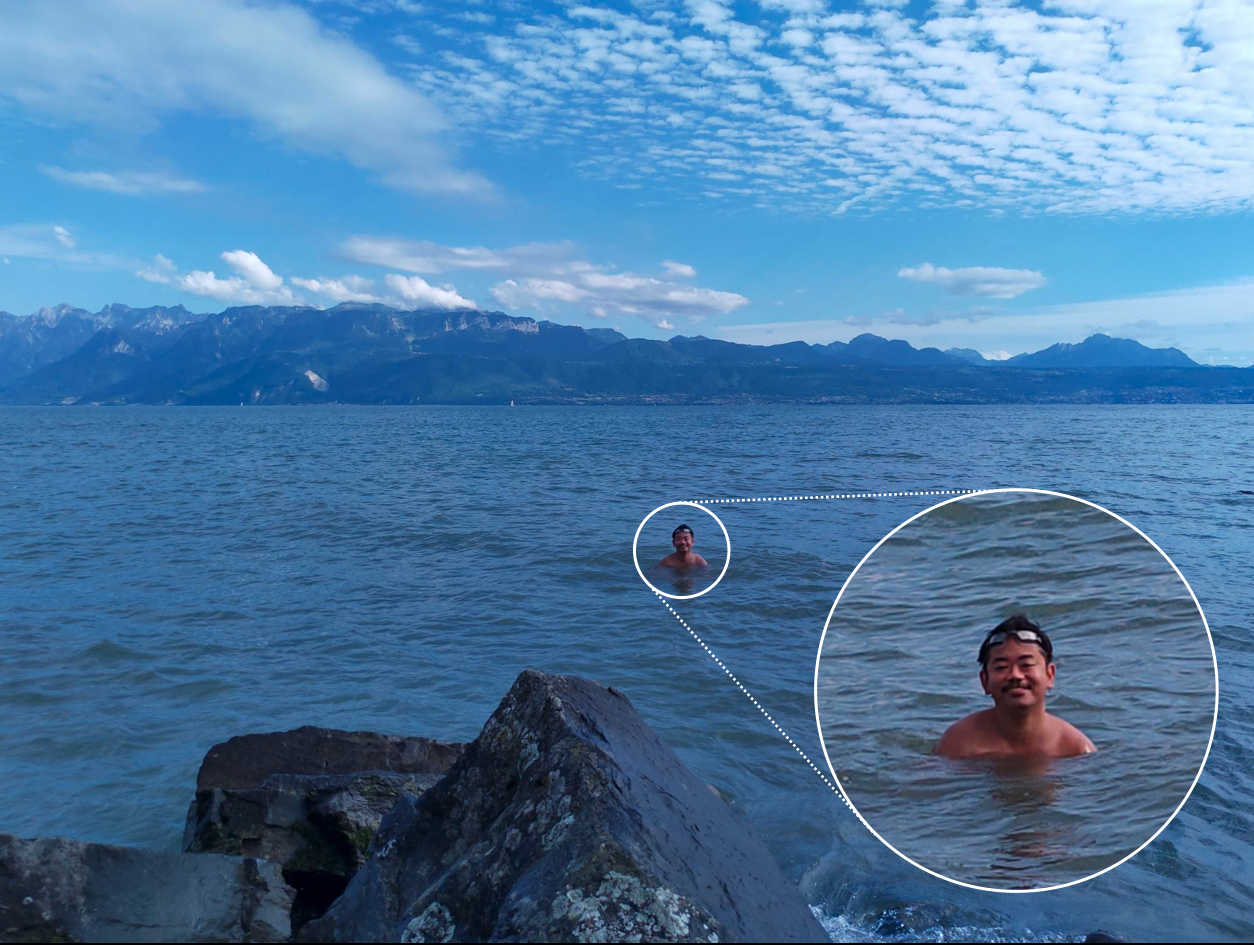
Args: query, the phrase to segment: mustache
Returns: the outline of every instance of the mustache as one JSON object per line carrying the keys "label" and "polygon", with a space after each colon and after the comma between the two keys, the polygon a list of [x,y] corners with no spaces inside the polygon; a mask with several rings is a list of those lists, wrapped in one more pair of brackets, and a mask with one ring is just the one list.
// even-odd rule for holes
{"label": "mustache", "polygon": [[1032,688],[1030,683],[1026,681],[1019,683],[1010,683],[1003,687],[1002,691],[1006,692],[1018,689],[1028,689]]}

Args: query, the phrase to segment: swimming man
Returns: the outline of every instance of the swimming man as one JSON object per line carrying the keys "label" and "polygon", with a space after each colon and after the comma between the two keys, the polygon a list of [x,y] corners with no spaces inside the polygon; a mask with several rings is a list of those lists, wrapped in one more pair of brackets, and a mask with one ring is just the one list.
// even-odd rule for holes
{"label": "swimming man", "polygon": [[675,549],[674,553],[668,555],[660,561],[658,566],[678,568],[708,567],[708,562],[701,556],[692,551],[695,536],[691,528],[685,524],[681,524],[674,529],[672,536],[672,543]]}
{"label": "swimming man", "polygon": [[987,635],[979,651],[980,679],[984,692],[992,698],[994,707],[971,714],[950,726],[933,749],[935,753],[953,758],[996,757],[1066,757],[1096,752],[1094,744],[1077,728],[1046,711],[1045,698],[1055,679],[1056,667],[1052,660],[1052,643],[1040,627],[1021,614],[1002,622]]}

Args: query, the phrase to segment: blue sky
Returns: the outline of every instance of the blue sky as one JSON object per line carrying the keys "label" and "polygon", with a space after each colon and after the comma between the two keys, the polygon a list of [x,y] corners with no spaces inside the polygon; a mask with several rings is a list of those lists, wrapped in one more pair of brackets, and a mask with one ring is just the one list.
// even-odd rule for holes
{"label": "blue sky", "polygon": [[23,314],[63,301],[95,311],[106,303],[183,304],[198,312],[251,303],[330,305],[361,298],[407,307],[477,306],[652,338],[691,333],[755,343],[846,340],[865,330],[922,344],[1013,354],[1100,331],[1182,349],[1203,363],[1254,363],[1254,17],[1240,0],[1061,0],[1052,3],[651,0],[605,4],[518,5],[372,0],[271,3],[94,0],[89,4],[0,4],[0,310]]}

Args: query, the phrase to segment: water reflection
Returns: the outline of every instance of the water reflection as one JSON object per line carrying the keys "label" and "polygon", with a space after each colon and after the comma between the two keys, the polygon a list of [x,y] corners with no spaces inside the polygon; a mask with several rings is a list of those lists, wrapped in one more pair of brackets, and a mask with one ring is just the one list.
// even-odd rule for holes
{"label": "water reflection", "polygon": [[[977,884],[1010,889],[1051,885],[1059,881],[1057,870],[1075,858],[1085,844],[1086,827],[1071,809],[1090,781],[1101,776],[1095,756],[1061,759],[1004,756],[954,760],[928,755],[900,772],[902,787],[897,804],[919,812],[943,805],[946,816],[916,820],[917,829],[906,835],[890,831],[887,837],[905,855],[932,868]],[[882,805],[873,803],[864,808],[864,815],[878,814]]]}
{"label": "water reflection", "polygon": [[696,579],[690,574],[681,573],[677,573],[673,586],[678,594],[687,595],[693,593],[696,587]]}
{"label": "water reflection", "polygon": [[698,593],[712,585],[720,573],[712,567],[697,566],[684,568],[655,566],[648,573],[649,581],[660,589],[671,588],[673,593],[682,597]]}
{"label": "water reflection", "polygon": [[992,873],[1008,876],[1012,885],[1034,886],[1041,882],[1040,865],[1057,862],[1068,855],[1067,831],[1048,817],[1049,810],[1059,798],[1062,782],[1060,776],[1051,777],[1052,760],[1044,758],[1000,758],[986,762],[990,768],[990,804],[1006,822],[994,842],[997,858],[988,866]]}

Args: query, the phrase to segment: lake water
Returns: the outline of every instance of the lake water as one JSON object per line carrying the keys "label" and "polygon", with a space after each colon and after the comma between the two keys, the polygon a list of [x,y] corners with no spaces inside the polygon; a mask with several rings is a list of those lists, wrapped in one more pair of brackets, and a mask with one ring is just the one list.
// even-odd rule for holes
{"label": "lake water", "polygon": [[[1037,492],[998,492],[957,499],[910,522],[877,547],[843,589],[824,638],[817,676],[817,702],[826,750],[846,793],[876,833],[909,859],[950,879],[994,889],[1044,888],[1086,878],[1120,861],[1147,842],[1177,809],[1192,786],[1210,743],[1215,707],[1215,667],[1202,613],[1167,559],[1141,536],[1109,514],[1083,502]],[[1059,760],[952,761],[930,753],[949,723],[991,704],[978,683],[976,656],[983,634],[1014,613],[1026,613],[1050,635],[1058,672],[1048,709],[1084,731],[1100,749],[1096,755]]]}
{"label": "lake water", "polygon": [[[309,724],[471,740],[522,669],[577,673],[620,688],[696,774],[725,792],[841,940],[1060,939],[1103,928],[1132,939],[1244,940],[1254,936],[1254,777],[1254,651],[1250,569],[1254,478],[1254,414],[1244,407],[1012,407],[0,409],[0,586],[4,641],[0,681],[0,831],[177,848],[198,765],[209,745],[235,734]],[[630,544],[641,519],[664,502],[702,498],[1000,487],[1047,488],[1089,499],[1132,521],[1169,554],[1196,591],[1214,634],[1221,689],[1218,729],[1204,775],[1178,818],[1137,857],[1097,879],[1061,891],[1013,896],[965,889],[918,871],[877,842],[728,680],[635,573]],[[877,540],[937,499],[916,497],[714,505],[732,540],[731,567],[713,592],[673,606],[812,759],[823,765],[813,708],[814,659],[827,613],[845,578]]]}

